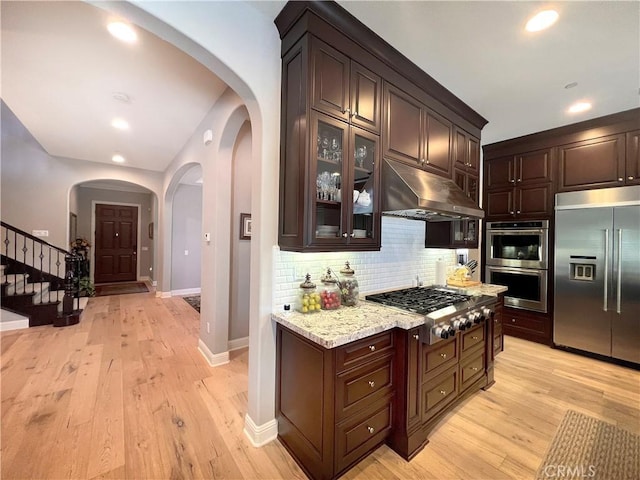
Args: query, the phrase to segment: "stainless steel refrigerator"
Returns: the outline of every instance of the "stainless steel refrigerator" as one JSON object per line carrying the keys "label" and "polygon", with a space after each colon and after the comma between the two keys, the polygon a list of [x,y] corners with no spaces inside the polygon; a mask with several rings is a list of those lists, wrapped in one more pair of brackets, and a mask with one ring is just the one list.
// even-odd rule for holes
{"label": "stainless steel refrigerator", "polygon": [[555,229],[554,329],[554,344],[560,345],[640,364],[640,185],[615,188],[556,194]]}

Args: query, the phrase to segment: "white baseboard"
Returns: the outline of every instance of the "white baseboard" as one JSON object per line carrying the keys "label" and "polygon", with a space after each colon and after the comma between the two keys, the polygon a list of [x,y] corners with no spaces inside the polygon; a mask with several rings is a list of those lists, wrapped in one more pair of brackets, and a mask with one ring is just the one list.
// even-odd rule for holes
{"label": "white baseboard", "polygon": [[228,345],[228,350],[231,351],[246,347],[248,347],[249,343],[249,338],[248,336],[246,337],[239,338],[237,339],[229,340]]}
{"label": "white baseboard", "polygon": [[179,296],[194,295],[199,294],[201,293],[201,289],[202,288],[199,287],[195,288],[176,290],[172,290],[171,292],[171,296]]}
{"label": "white baseboard", "polygon": [[18,320],[6,321],[0,322],[0,332],[15,330],[29,328],[29,322],[28,318],[23,320]]}
{"label": "white baseboard", "polygon": [[140,282],[150,281],[150,277],[148,276],[140,276],[138,279],[139,283]]}
{"label": "white baseboard", "polygon": [[248,414],[245,414],[245,423],[244,432],[254,447],[261,447],[276,439],[278,434],[278,429],[277,420],[274,419],[262,425],[257,426]]}
{"label": "white baseboard", "polygon": [[198,349],[208,362],[210,366],[214,367],[229,363],[229,352],[224,352],[217,354],[212,353],[206,344],[200,338],[198,344]]}
{"label": "white baseboard", "polygon": [[156,291],[156,297],[159,298],[171,298],[171,292],[168,292]]}

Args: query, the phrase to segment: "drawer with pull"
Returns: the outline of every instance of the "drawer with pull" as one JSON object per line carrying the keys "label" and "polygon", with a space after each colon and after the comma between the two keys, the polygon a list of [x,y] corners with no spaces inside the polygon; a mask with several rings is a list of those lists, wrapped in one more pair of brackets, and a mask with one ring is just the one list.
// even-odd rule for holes
{"label": "drawer with pull", "polygon": [[485,331],[484,324],[481,324],[462,334],[462,351],[463,353],[469,350],[479,344],[484,342],[484,333]]}
{"label": "drawer with pull", "polygon": [[389,330],[363,339],[355,341],[340,347],[336,348],[336,371],[341,372],[350,368],[353,368],[363,363],[371,361],[393,351],[394,345],[393,330]]}
{"label": "drawer with pull", "polygon": [[370,362],[358,368],[349,370],[337,376],[336,387],[336,414],[337,420],[341,420],[390,394],[394,386],[393,356],[389,354],[378,360]]}
{"label": "drawer with pull", "polygon": [[337,425],[335,434],[336,456],[336,471],[340,471],[347,467],[367,452],[381,444],[391,430],[392,422],[392,404],[390,399],[386,399],[344,422]]}
{"label": "drawer with pull", "polygon": [[482,377],[485,372],[485,352],[483,348],[480,353],[460,363],[460,382],[461,380],[460,391],[462,392],[477,380]]}
{"label": "drawer with pull", "polygon": [[434,345],[423,349],[423,381],[425,381],[430,377],[432,377],[440,372],[457,363],[458,359],[458,335],[454,338],[444,342],[439,342]]}
{"label": "drawer with pull", "polygon": [[441,375],[423,384],[422,421],[426,421],[444,408],[457,397],[458,391],[458,365],[454,365]]}

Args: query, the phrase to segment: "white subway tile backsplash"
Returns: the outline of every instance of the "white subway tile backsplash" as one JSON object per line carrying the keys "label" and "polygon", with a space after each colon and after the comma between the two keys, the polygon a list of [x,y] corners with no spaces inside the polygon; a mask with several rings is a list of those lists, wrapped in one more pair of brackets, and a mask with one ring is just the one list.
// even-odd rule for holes
{"label": "white subway tile backsplash", "polygon": [[425,222],[385,216],[382,220],[382,249],[378,252],[335,252],[307,253],[287,252],[278,250],[274,252],[275,281],[274,290],[274,309],[280,310],[283,304],[294,304],[301,280],[294,279],[295,272],[310,273],[315,284],[320,285],[320,277],[328,266],[337,273],[349,261],[359,281],[360,292],[364,294],[381,290],[405,287],[415,285],[416,275],[425,286],[435,282],[435,261],[441,258],[452,265],[457,264],[455,250],[445,249],[424,249],[425,237]]}

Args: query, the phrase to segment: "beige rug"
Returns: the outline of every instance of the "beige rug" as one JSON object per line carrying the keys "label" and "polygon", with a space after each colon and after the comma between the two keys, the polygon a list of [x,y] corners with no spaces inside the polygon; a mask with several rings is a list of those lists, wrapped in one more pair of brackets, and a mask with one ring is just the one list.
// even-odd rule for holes
{"label": "beige rug", "polygon": [[638,480],[640,476],[640,436],[613,425],[575,411],[569,410],[565,415],[539,468],[535,480],[546,480],[589,479],[596,480]]}

